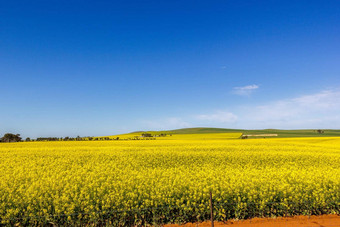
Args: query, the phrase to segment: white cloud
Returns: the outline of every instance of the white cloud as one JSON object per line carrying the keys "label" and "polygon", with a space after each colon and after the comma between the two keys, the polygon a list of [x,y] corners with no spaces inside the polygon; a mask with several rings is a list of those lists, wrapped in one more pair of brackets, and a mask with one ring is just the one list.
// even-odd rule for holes
{"label": "white cloud", "polygon": [[340,117],[340,91],[332,90],[326,90],[314,94],[306,95],[290,99],[280,100],[270,103],[253,107],[246,107],[243,111],[249,113],[242,115],[242,119],[244,119],[244,126],[250,125],[261,128],[268,127],[275,128],[340,128],[339,115]]}
{"label": "white cloud", "polygon": [[217,111],[209,113],[191,115],[191,117],[175,117],[156,120],[143,121],[144,130],[152,129],[156,130],[202,126],[207,127],[224,127],[233,128],[256,129],[270,128],[287,129],[297,129],[310,128],[315,129],[319,128],[340,129],[340,89],[336,90],[326,90],[311,94],[270,102],[260,105],[234,106],[232,111]]}
{"label": "white cloud", "polygon": [[259,86],[254,84],[253,85],[249,85],[241,87],[234,87],[233,89],[233,93],[239,95],[244,96],[248,96],[252,93],[257,89],[259,88]]}
{"label": "white cloud", "polygon": [[236,115],[230,112],[227,112],[220,111],[210,114],[203,114],[195,116],[196,119],[199,120],[207,122],[213,122],[224,123],[228,123],[235,122],[238,118]]}
{"label": "white cloud", "polygon": [[293,99],[293,102],[299,105],[299,106],[303,106],[308,108],[312,108],[316,110],[329,109],[339,108],[340,106],[340,91],[335,91],[327,90],[316,94],[310,95],[306,95]]}

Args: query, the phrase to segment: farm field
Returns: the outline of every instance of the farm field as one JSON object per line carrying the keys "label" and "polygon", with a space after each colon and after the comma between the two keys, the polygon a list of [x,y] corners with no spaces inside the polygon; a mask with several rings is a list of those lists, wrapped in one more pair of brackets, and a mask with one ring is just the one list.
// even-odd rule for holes
{"label": "farm field", "polygon": [[[225,133],[229,133],[229,135],[236,135],[240,134],[246,135],[277,134],[276,138],[284,138],[307,137],[340,137],[340,130],[330,130],[328,129],[322,130],[322,133],[318,133],[317,130],[308,129],[304,130],[284,130],[274,129],[252,130],[237,129],[219,128],[209,128],[205,127],[201,128],[197,127],[198,128],[185,128],[173,130],[161,131],[147,131],[144,133],[149,133],[152,135],[166,134],[169,135],[190,135],[205,134],[209,137],[208,135],[215,135]],[[136,136],[139,137],[144,131],[138,131],[140,132],[135,132],[119,135],[96,137],[94,138],[102,138],[106,137],[112,139],[119,137],[121,139],[130,139]],[[205,138],[207,136],[201,136],[201,138]],[[255,137],[248,137],[251,138],[257,138]]]}
{"label": "farm field", "polygon": [[40,224],[53,223],[59,225],[78,225],[84,223],[119,225],[135,225],[198,222],[210,220],[209,191],[213,196],[215,221],[223,221],[234,219],[247,219],[255,217],[270,217],[304,215],[340,214],[340,137],[282,138],[240,140],[240,133],[212,133],[210,134],[176,134],[153,140],[73,141],[5,143],[0,143],[0,223],[5,225],[24,224]]}

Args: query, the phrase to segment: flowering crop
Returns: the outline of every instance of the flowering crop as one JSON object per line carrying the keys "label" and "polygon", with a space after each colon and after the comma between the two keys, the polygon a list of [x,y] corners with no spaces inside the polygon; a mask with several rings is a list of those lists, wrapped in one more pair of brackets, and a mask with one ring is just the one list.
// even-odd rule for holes
{"label": "flowering crop", "polygon": [[169,223],[205,220],[209,218],[209,191],[212,191],[216,220],[224,220],[232,218],[242,219],[257,216],[274,216],[307,214],[340,213],[340,138],[316,138],[252,139],[248,140],[232,139],[220,134],[178,135],[155,140],[117,141],[89,141],[0,143],[0,224],[37,224],[50,222],[69,225],[104,222],[114,225],[140,225],[148,223]]}

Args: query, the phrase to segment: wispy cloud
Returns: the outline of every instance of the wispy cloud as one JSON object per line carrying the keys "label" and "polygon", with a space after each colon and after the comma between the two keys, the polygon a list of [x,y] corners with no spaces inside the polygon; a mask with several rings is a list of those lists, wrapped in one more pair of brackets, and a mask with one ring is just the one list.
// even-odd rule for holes
{"label": "wispy cloud", "polygon": [[252,93],[259,88],[259,86],[255,84],[251,85],[249,85],[241,87],[234,87],[233,89],[233,93],[237,95],[245,96],[249,96]]}
{"label": "wispy cloud", "polygon": [[231,113],[232,112],[217,111],[217,112],[209,114],[202,114],[195,116],[196,119],[202,121],[210,122],[225,123],[235,122],[238,118],[235,114]]}
{"label": "wispy cloud", "polygon": [[157,120],[145,121],[143,125],[148,129],[153,129],[157,130],[178,128],[204,126],[215,127],[242,128],[246,129],[257,128],[259,129],[264,128],[294,129],[303,128],[327,128],[340,129],[340,89],[336,90],[324,90],[313,94],[309,94],[286,99],[278,100],[259,105],[235,106],[231,109],[229,106],[228,110],[222,110],[196,114],[189,116],[174,117]]}
{"label": "wispy cloud", "polygon": [[326,90],[315,94],[309,95],[305,95],[294,99],[291,101],[295,104],[297,104],[302,107],[312,108],[312,109],[320,111],[333,109],[340,108],[340,91],[332,90]]}
{"label": "wispy cloud", "polygon": [[243,116],[244,122],[249,125],[253,125],[257,127],[297,128],[328,128],[340,128],[339,115],[340,117],[340,91],[336,90],[326,90],[313,94],[305,95],[298,97],[289,99],[279,100],[263,105],[252,107],[245,107],[244,112],[250,113]]}

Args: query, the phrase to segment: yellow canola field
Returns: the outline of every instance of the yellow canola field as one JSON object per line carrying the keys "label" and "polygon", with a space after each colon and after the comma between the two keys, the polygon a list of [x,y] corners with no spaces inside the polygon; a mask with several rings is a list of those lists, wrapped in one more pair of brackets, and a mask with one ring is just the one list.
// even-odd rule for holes
{"label": "yellow canola field", "polygon": [[[171,132],[165,131],[164,132],[160,131],[151,131],[147,132],[144,132],[151,134],[152,138],[156,138],[159,140],[196,140],[196,139],[200,140],[215,139],[236,139],[241,137],[243,133],[218,133],[196,134],[172,134]],[[129,140],[137,138],[141,139],[143,138],[142,136],[143,132],[134,132],[136,133],[132,133],[117,135],[109,136],[106,138],[114,139],[118,138],[117,137],[121,140],[121,139],[125,140]],[[165,134],[167,136],[158,136],[161,134]],[[100,139],[100,138],[104,138],[106,137],[94,137]],[[145,138],[148,139],[148,137]]]}
{"label": "yellow canola field", "polygon": [[75,225],[86,223],[117,225],[139,225],[209,220],[209,191],[213,193],[215,220],[224,220],[234,218],[242,219],[258,216],[279,216],[305,214],[340,213],[340,138],[299,138],[243,140],[239,139],[228,139],[220,134],[201,134],[199,135],[182,135],[174,136],[170,139],[111,141],[87,141],[0,143],[0,223],[11,225],[18,223],[25,224],[45,224],[50,222],[62,225]]}

